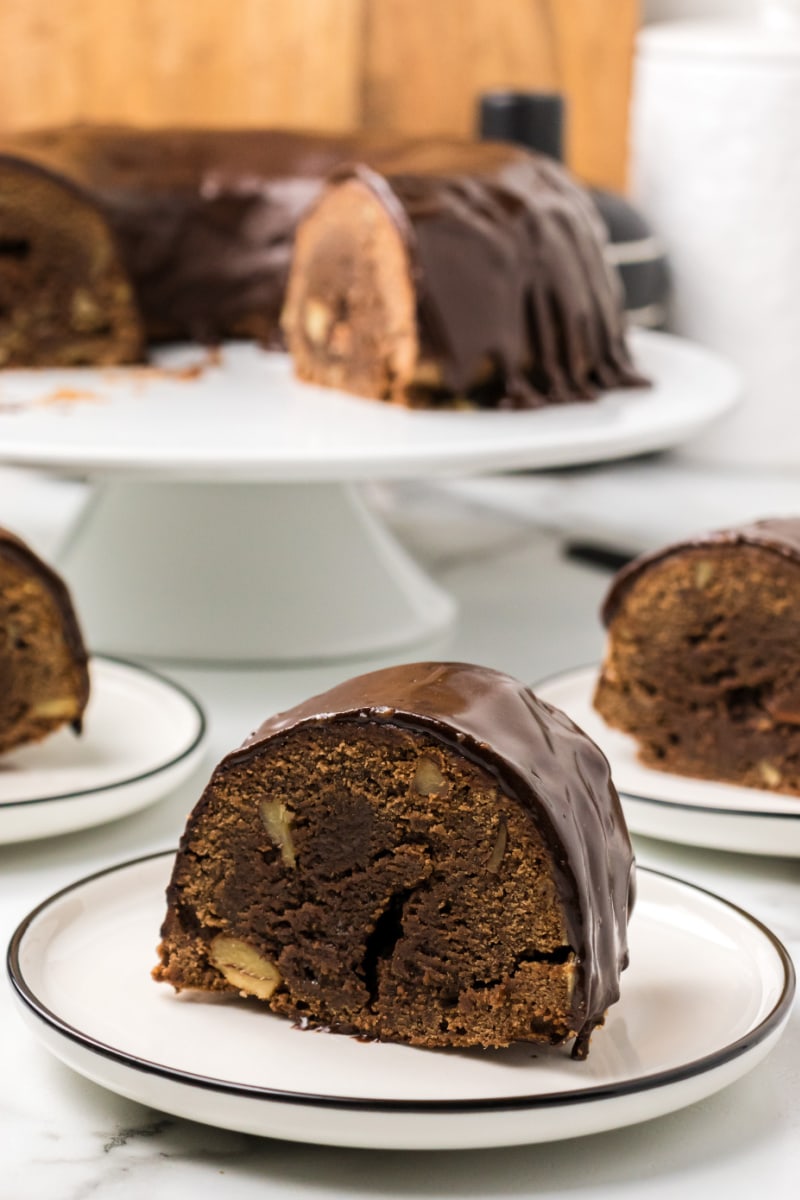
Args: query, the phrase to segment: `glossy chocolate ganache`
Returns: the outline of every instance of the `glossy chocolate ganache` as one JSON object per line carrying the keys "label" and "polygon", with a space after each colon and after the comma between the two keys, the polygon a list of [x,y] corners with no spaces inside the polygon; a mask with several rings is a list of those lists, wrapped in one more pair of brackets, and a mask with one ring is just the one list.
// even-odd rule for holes
{"label": "glossy chocolate ganache", "polygon": [[378,169],[364,166],[339,170],[299,226],[283,324],[299,374],[309,380],[408,403],[465,396],[479,405],[524,408],[593,398],[603,388],[642,384],[626,349],[619,288],[604,260],[602,230],[591,200],[560,166],[545,158],[504,144],[438,144],[396,150]]}
{"label": "glossy chocolate ganache", "polygon": [[156,977],[175,985],[258,995],[274,1010],[307,1024],[425,1046],[506,1045],[515,1040],[561,1042],[574,1037],[573,1056],[585,1057],[592,1031],[619,996],[619,972],[628,964],[627,923],[633,896],[633,857],[619,802],[602,752],[563,714],[540,701],[516,679],[486,668],[456,663],[420,663],[363,674],[265,722],[247,742],[221,762],[188,822],[175,863]]}
{"label": "glossy chocolate ganache", "polygon": [[[379,398],[432,404],[457,394],[487,405],[528,406],[592,397],[600,389],[640,383],[625,346],[622,307],[617,281],[604,261],[602,227],[590,199],[560,165],[513,146],[437,139],[411,141],[392,135],[314,135],[275,130],[139,130],[121,127],[78,126],[5,137],[0,144],[0,287],[8,313],[0,314],[0,352],[6,363],[72,361],[76,352],[87,361],[129,361],[138,355],[137,311],[147,340],[188,339],[211,343],[232,337],[252,337],[269,346],[283,345],[280,323],[298,223],[306,215],[325,231],[327,195],[346,184],[350,166],[370,185],[371,195],[395,215],[406,279],[387,273],[388,286],[408,289],[416,350],[412,368],[383,384]],[[357,340],[360,354],[394,363],[385,328],[376,327],[382,301],[361,305],[366,315],[353,333],[362,281],[380,275],[358,230],[361,209],[357,203],[348,217],[338,213],[340,235],[367,263],[323,251],[323,274],[340,274],[335,310],[321,347],[342,387],[360,379],[347,344]],[[60,214],[61,241],[45,257],[75,288],[43,309],[42,290],[55,286],[42,272],[49,212]],[[287,322],[294,357],[321,348],[308,344],[301,275]],[[96,223],[98,213],[107,224],[119,257],[113,264]],[[25,195],[37,181],[43,195],[36,214],[26,213]],[[103,313],[110,314],[112,345],[98,346]],[[25,315],[39,303],[37,323]],[[86,246],[98,248],[86,263]]]}
{"label": "glossy chocolate ganache", "polygon": [[602,609],[609,639],[593,702],[608,723],[635,736],[641,760],[662,770],[800,795],[800,517],[768,519],[698,536],[663,547],[626,565],[613,582]]}

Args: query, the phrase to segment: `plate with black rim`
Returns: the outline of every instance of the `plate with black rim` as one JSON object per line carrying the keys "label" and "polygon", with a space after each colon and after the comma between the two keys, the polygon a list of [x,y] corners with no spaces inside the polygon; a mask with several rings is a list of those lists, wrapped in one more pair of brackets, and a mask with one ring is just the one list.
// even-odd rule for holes
{"label": "plate with black rim", "polygon": [[577,668],[547,678],[534,685],[536,695],[561,709],[599,745],[610,762],[613,780],[619,792],[630,831],[663,840],[721,850],[800,858],[800,797],[777,792],[700,779],[656,770],[638,761],[636,741],[632,737],[607,725],[591,703],[600,668],[596,664]]}
{"label": "plate with black rim", "polygon": [[694,1103],[736,1080],[760,1062],[777,1043],[790,1015],[795,981],[791,960],[778,939],[749,914],[712,894],[659,872],[640,868],[638,897],[630,928],[631,965],[622,976],[622,997],[593,1036],[587,1061],[572,1060],[568,1047],[554,1049],[521,1043],[504,1050],[447,1051],[365,1041],[328,1032],[302,1030],[254,1000],[174,992],[151,979],[173,851],[127,862],[79,881],[41,903],[19,926],[9,946],[8,967],[19,1010],[40,1042],[71,1068],[115,1093],[178,1116],[247,1133],[318,1144],[393,1149],[460,1149],[543,1142],[591,1134],[640,1122]]}
{"label": "plate with black rim", "polygon": [[94,655],[89,664],[91,690],[80,737],[66,726],[42,741],[10,751],[0,759],[0,844],[43,838],[98,825],[138,811],[167,794],[192,773],[202,757],[206,738],[206,718],[200,705],[184,688],[147,668],[118,659]]}

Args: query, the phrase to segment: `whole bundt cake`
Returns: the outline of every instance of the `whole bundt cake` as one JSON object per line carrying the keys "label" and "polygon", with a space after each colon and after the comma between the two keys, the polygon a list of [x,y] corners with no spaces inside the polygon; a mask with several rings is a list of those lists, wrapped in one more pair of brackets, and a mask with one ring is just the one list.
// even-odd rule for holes
{"label": "whole bundt cake", "polygon": [[150,342],[185,339],[209,343],[237,337],[254,337],[266,346],[283,346],[284,333],[300,377],[380,399],[423,405],[468,401],[482,406],[527,407],[591,398],[601,389],[640,383],[626,350],[620,285],[604,259],[604,228],[589,196],[559,164],[514,146],[443,139],[411,140],[390,134],[317,135],[276,130],[139,129],[81,125],[0,138],[0,365],[99,364],[134,361]]}

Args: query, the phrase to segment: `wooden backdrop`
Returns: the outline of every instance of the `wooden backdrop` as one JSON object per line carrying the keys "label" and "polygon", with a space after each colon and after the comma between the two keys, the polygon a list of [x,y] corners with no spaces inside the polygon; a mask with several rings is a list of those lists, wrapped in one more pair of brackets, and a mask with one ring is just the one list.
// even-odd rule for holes
{"label": "wooden backdrop", "polygon": [[119,120],[142,124],[270,124],[323,129],[381,126],[414,133],[439,132],[469,134],[473,128],[476,94],[497,87],[560,89],[569,98],[568,157],[575,170],[591,182],[619,187],[624,179],[631,56],[639,0],[0,0],[0,128],[26,128],[75,120]]}

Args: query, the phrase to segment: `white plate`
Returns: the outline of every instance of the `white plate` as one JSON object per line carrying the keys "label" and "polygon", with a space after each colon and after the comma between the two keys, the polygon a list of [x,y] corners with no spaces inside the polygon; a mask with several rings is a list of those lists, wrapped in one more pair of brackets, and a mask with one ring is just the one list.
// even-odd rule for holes
{"label": "white plate", "polygon": [[[248,343],[225,344],[219,365],[208,366],[194,379],[178,379],[143,368],[0,371],[0,456],[5,462],[76,470],[199,480],[334,482],[355,479],[401,478],[444,471],[565,465],[600,460],[670,446],[688,438],[730,407],[740,392],[735,369],[708,351],[666,334],[635,330],[630,337],[637,362],[653,387],[606,392],[597,402],[571,404],[524,412],[411,411],[296,382],[286,355],[267,353]],[[155,355],[163,367],[203,361],[202,349],[174,346]]]}
{"label": "white plate", "polygon": [[504,1051],[432,1051],[301,1030],[250,1000],[180,996],[150,979],[172,853],[136,860],[81,881],[45,901],[21,924],[10,944],[9,966],[17,1000],[33,1031],[54,1054],[83,1075],[126,1097],[186,1118],[254,1134],[326,1144],[382,1148],[438,1149],[509,1145],[571,1138],[639,1122],[693,1103],[745,1074],[775,1046],[790,1013],[795,980],[791,963],[781,943],[752,917],[713,895],[659,873],[641,869],[637,903],[631,925],[631,967],[623,974],[622,1000],[611,1009],[606,1026],[595,1032],[588,1061],[574,1062],[566,1051],[519,1045]]}
{"label": "white plate", "polygon": [[90,660],[91,693],[80,738],[65,727],[41,742],[12,751],[0,758],[0,844],[52,836],[112,821],[147,806],[173,789],[189,775],[202,757],[206,726],[204,714],[195,700],[179,686],[147,669],[123,661],[96,656]]}
{"label": "white plate", "polygon": [[648,767],[637,759],[637,743],[632,737],[608,726],[591,704],[599,668],[595,665],[566,672],[533,685],[539,697],[564,710],[600,747],[609,759],[615,784],[620,794],[629,828],[635,833],[690,845],[741,852],[793,857],[800,856],[800,797],[673,774]]}

